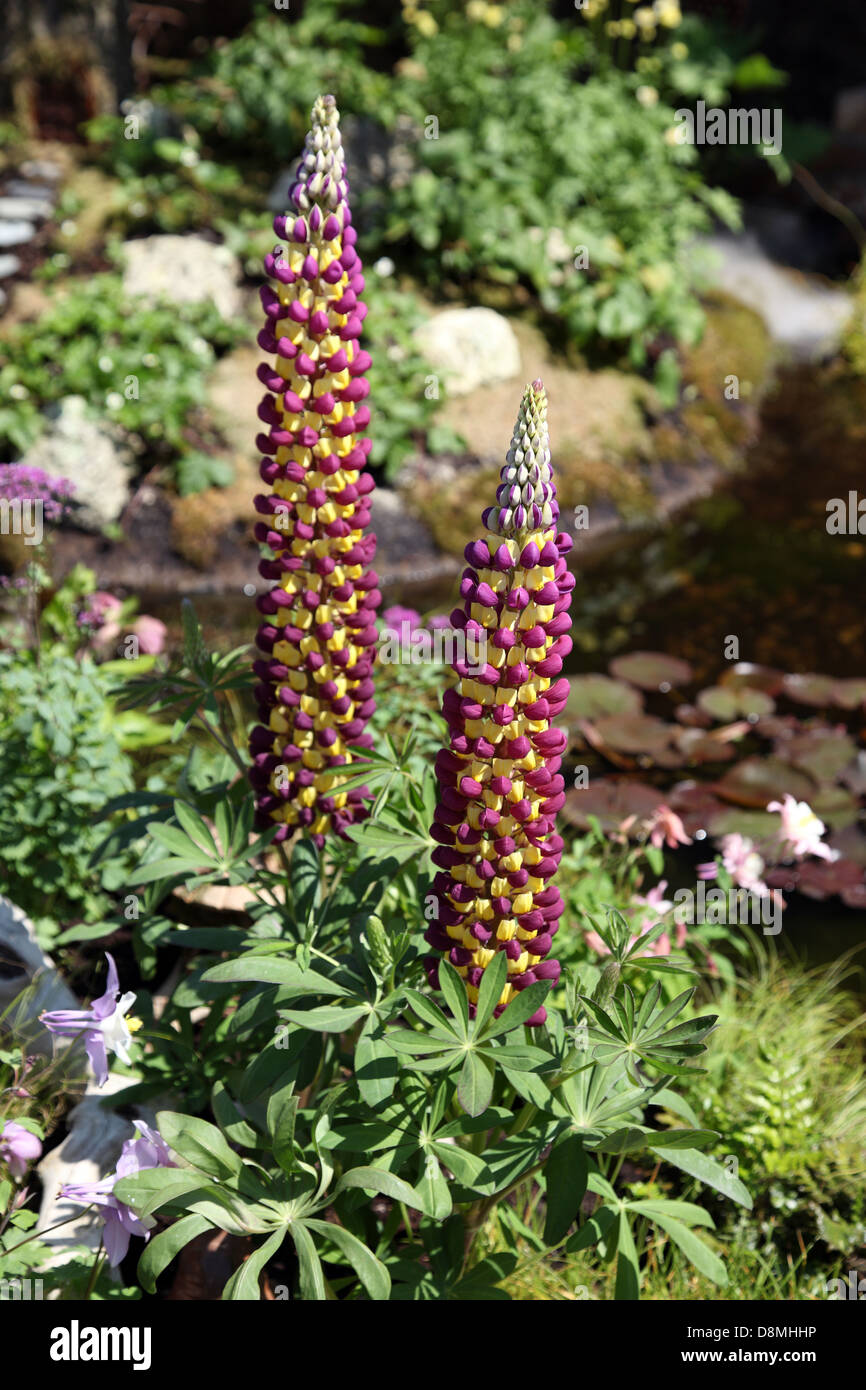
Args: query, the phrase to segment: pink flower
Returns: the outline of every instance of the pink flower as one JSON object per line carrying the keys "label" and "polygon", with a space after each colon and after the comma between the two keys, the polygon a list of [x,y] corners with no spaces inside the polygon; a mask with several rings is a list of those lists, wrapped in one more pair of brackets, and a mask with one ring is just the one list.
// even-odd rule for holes
{"label": "pink flower", "polygon": [[692,839],[686,835],[682,820],[670,807],[662,803],[654,811],[649,819],[645,823],[650,842],[653,847],[660,848],[666,843],[672,849],[680,845],[691,845]]}
{"label": "pink flower", "polygon": [[142,615],[132,624],[131,632],[137,636],[140,653],[156,655],[164,650],[167,631],[166,625],[160,620],[149,615]]}
{"label": "pink flower", "polygon": [[761,876],[765,869],[765,863],[751,839],[736,833],[724,835],[721,841],[722,863],[736,885],[760,894],[766,894],[770,891]]}
{"label": "pink flower", "polygon": [[831,849],[823,843],[821,838],[825,832],[825,826],[805,801],[798,802],[789,792],[781,802],[775,801],[768,804],[767,811],[780,813],[782,822],[776,836],[786,852],[796,859],[811,855],[833,862],[839,858],[839,852]]}
{"label": "pink flower", "polygon": [[24,1176],[28,1164],[41,1156],[42,1144],[36,1135],[14,1121],[7,1121],[0,1130],[0,1158],[6,1163],[13,1178],[20,1178]]}

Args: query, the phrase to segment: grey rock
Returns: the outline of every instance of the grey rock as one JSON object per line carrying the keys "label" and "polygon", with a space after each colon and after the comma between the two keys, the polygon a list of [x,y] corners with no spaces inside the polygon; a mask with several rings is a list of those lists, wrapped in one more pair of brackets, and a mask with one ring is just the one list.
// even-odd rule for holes
{"label": "grey rock", "polygon": [[0,255],[0,279],[7,278],[17,273],[21,267],[21,261],[16,255],[11,254]]}
{"label": "grey rock", "polygon": [[18,198],[29,198],[44,202],[53,203],[55,195],[52,187],[48,185],[35,183],[25,179],[12,179],[6,185],[4,191],[6,196]]}
{"label": "grey rock", "polygon": [[0,219],[13,220],[43,220],[51,215],[53,208],[51,202],[45,199],[26,196],[0,196]]}
{"label": "grey rock", "polygon": [[21,166],[21,173],[26,179],[42,180],[54,183],[60,179],[62,172],[60,165],[49,159],[34,159],[23,162]]}
{"label": "grey rock", "polygon": [[479,386],[488,385],[518,377],[521,371],[521,357],[517,339],[508,320],[493,310],[485,307],[447,309],[434,315],[415,330],[414,337],[419,350],[434,369],[442,372],[448,393],[454,396],[466,395]]}
{"label": "grey rock", "polygon": [[15,221],[0,221],[0,247],[6,247],[13,246],[28,242],[33,236],[35,232],[35,226],[32,222],[19,220]]}
{"label": "grey rock", "polygon": [[0,895],[0,1025],[0,1032],[5,1025],[26,1042],[28,1051],[52,1057],[54,1051],[54,1039],[38,1022],[39,1014],[46,1010],[79,1008],[78,1001],[59,976],[51,959],[39,946],[33,926],[26,914],[7,898]]}
{"label": "grey rock", "polygon": [[237,257],[225,246],[212,243],[198,236],[155,235],[123,243],[124,265],[123,290],[130,297],[141,297],[152,303],[162,299],[176,304],[212,302],[225,319],[240,317],[245,300],[239,286],[240,266]]}
{"label": "grey rock", "polygon": [[99,531],[120,517],[129,495],[131,475],[131,452],[117,430],[90,415],[86,401],[82,397],[70,396],[48,409],[49,428],[24,456],[22,463],[43,469],[50,474],[68,478],[75,484],[73,520],[85,530]]}
{"label": "grey rock", "polygon": [[836,350],[853,311],[853,299],[844,291],[776,263],[767,256],[754,235],[749,233],[738,235],[718,235],[699,242],[699,255],[706,264],[711,283],[761,315],[773,339],[787,349],[796,360],[814,361]]}

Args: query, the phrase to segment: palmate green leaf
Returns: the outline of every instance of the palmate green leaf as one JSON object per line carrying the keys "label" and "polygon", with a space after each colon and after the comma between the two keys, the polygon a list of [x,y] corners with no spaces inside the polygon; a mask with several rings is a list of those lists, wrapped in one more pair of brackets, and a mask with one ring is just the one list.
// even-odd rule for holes
{"label": "palmate green leaf", "polygon": [[669,1216],[688,1226],[699,1225],[712,1228],[715,1224],[711,1215],[702,1207],[696,1204],[676,1199],[659,1198],[652,1199],[629,1201],[628,1205],[630,1209],[655,1218],[659,1214]]}
{"label": "palmate green leaf", "polygon": [[322,871],[318,850],[311,840],[302,838],[295,843],[292,853],[290,866],[292,899],[296,919],[301,926],[308,923],[321,898]]}
{"label": "palmate green leaf", "polygon": [[328,1298],[320,1259],[314,1242],[305,1222],[294,1221],[291,1232],[299,1262],[299,1282],[302,1301],[324,1301]]}
{"label": "palmate green leaf", "polygon": [[617,1154],[640,1151],[647,1147],[647,1138],[649,1131],[635,1127],[625,1127],[617,1130],[594,1142],[590,1142],[590,1146],[594,1152]]}
{"label": "palmate green leaf", "polygon": [[294,1090],[294,1082],[290,1082],[272,1094],[268,1099],[266,1115],[266,1123],[274,1157],[282,1170],[291,1175],[297,1168],[294,1138],[299,1099]]}
{"label": "palmate green leaf", "polygon": [[215,845],[211,844],[207,849],[194,842],[184,831],[174,826],[158,821],[150,821],[147,827],[149,833],[156,842],[176,856],[185,859],[189,859],[201,865],[218,860],[219,856]]}
{"label": "palmate green leaf", "polygon": [[561,1242],[578,1213],[587,1188],[588,1166],[583,1141],[579,1135],[568,1133],[553,1147],[544,1169],[546,1184],[546,1213],[544,1231],[544,1241],[547,1246],[555,1246]]}
{"label": "palmate green leaf", "polygon": [[698,1128],[692,1129],[681,1128],[653,1132],[653,1148],[657,1151],[661,1150],[668,1151],[672,1149],[689,1149],[704,1148],[719,1138],[718,1132]]}
{"label": "palmate green leaf", "polygon": [[393,1174],[382,1169],[367,1166],[353,1169],[343,1174],[334,1190],[335,1196],[347,1189],[356,1188],[390,1197],[428,1215],[433,1215],[426,1208],[421,1197],[414,1188]]}
{"label": "palmate green leaf", "polygon": [[456,1057],[462,1050],[453,1036],[449,1039],[428,1036],[405,1029],[388,1030],[385,1036],[387,1043],[394,1051],[411,1055],[436,1054],[448,1054],[446,1064],[450,1064],[452,1055]]}
{"label": "palmate green leaf", "polygon": [[349,997],[349,990],[324,976],[311,970],[303,970],[296,962],[256,952],[211,967],[202,974],[203,981],[218,983],[256,983],[275,984],[295,989],[298,995],[321,994],[339,997]]}
{"label": "palmate green leaf", "polygon": [[483,972],[476,1006],[475,1029],[476,1036],[481,1035],[492,1016],[507,980],[507,959],[504,952],[499,952]]}
{"label": "palmate green leaf", "polygon": [[190,878],[199,874],[202,866],[201,858],[194,860],[178,858],[169,858],[143,864],[129,874],[128,881],[132,885],[163,881],[176,877]]}
{"label": "palmate green leaf", "polygon": [[370,1014],[370,1006],[365,1003],[360,1005],[334,1006],[322,1006],[306,1010],[280,1009],[278,1016],[313,1031],[339,1034],[346,1032],[361,1018]]}
{"label": "palmate green leaf", "polygon": [[372,1300],[377,1301],[388,1301],[391,1289],[390,1275],[385,1265],[354,1235],[344,1228],[330,1222],[308,1219],[305,1224],[311,1230],[332,1242],[348,1260]]}
{"label": "palmate green leaf", "polygon": [[[549,992],[551,986],[550,982],[538,981],[522,991],[510,1002],[498,1019],[493,1020],[484,1031],[484,1040],[497,1036],[521,1025],[536,1012]],[[491,967],[484,971],[483,983]]]}
{"label": "palmate green leaf", "polygon": [[215,1117],[221,1130],[229,1140],[247,1148],[257,1148],[260,1142],[257,1133],[243,1118],[223,1082],[219,1079],[211,1090],[211,1106]]}
{"label": "palmate green leaf", "polygon": [[239,1155],[232,1150],[218,1128],[199,1118],[170,1111],[160,1111],[157,1117],[158,1130],[170,1148],[199,1171],[222,1181],[236,1175],[243,1166]]}
{"label": "palmate green leaf", "polygon": [[518,1256],[511,1252],[501,1252],[485,1258],[476,1265],[449,1290],[448,1299],[454,1301],[512,1301],[508,1292],[500,1287],[501,1281],[512,1274],[518,1263]]}
{"label": "palmate green leaf", "polygon": [[724,1196],[750,1210],[753,1204],[750,1194],[740,1179],[734,1176],[720,1163],[708,1155],[693,1149],[657,1149],[654,1143],[651,1148],[665,1161],[679,1168],[691,1176],[720,1192]]}
{"label": "palmate green leaf", "polygon": [[421,1154],[420,1174],[414,1186],[434,1220],[444,1220],[452,1213],[452,1202],[448,1183],[444,1176],[436,1153],[430,1148]]}
{"label": "palmate green leaf", "polygon": [[439,986],[445,1000],[453,1015],[453,1030],[463,1039],[469,1038],[469,1024],[468,1001],[464,982],[450,962],[442,960],[439,966]]}
{"label": "palmate green leaf", "polygon": [[[616,1216],[615,1210],[608,1206],[598,1207],[595,1212],[566,1243],[564,1252],[571,1254],[589,1248],[605,1238],[613,1226]],[[587,1185],[592,1186],[591,1182]]]}
{"label": "palmate green leaf", "polygon": [[209,1221],[199,1215],[195,1214],[182,1217],[166,1229],[155,1236],[148,1242],[138,1262],[137,1271],[138,1277],[144,1289],[151,1294],[156,1293],[156,1279],[169,1265],[181,1249],[197,1236],[212,1228]]}
{"label": "palmate green leaf", "polygon": [[392,1096],[399,1072],[399,1062],[380,1029],[369,1029],[365,1027],[356,1045],[354,1057],[354,1076],[363,1100],[374,1109]]}
{"label": "palmate green leaf", "polygon": [[416,1016],[428,1025],[434,1032],[435,1036],[447,1038],[452,1040],[459,1036],[451,1021],[435,1003],[415,989],[405,988],[404,993],[407,1002]]}
{"label": "palmate green leaf", "polygon": [[216,1197],[220,1188],[204,1179],[201,1174],[188,1169],[157,1168],[147,1169],[129,1177],[120,1179],[113,1187],[114,1195],[131,1207],[139,1217],[148,1216],[173,1202],[188,1199],[195,1193],[208,1197]]}
{"label": "palmate green leaf", "polygon": [[618,1215],[617,1246],[617,1262],[614,1298],[618,1301],[624,1300],[631,1301],[638,1300],[640,1295],[640,1265],[626,1210],[621,1210]]}
{"label": "palmate green leaf", "polygon": [[536,1072],[543,1068],[552,1069],[555,1065],[555,1059],[542,1049],[530,1044],[519,1043],[515,1044],[497,1045],[488,1047],[483,1044],[476,1049],[479,1054],[496,1064],[506,1065],[511,1071]]}
{"label": "palmate green leaf", "polygon": [[650,1214],[652,1221],[663,1229],[697,1269],[719,1287],[725,1287],[728,1282],[727,1273],[721,1260],[697,1235],[668,1212],[660,1212],[656,1210]]}
{"label": "palmate green leaf", "polygon": [[286,1228],[279,1228],[267,1240],[247,1257],[228,1281],[223,1290],[222,1299],[232,1301],[260,1301],[259,1277],[267,1262],[278,1251],[286,1236]]}
{"label": "palmate green leaf", "polygon": [[460,1148],[455,1144],[449,1144],[433,1141],[430,1146],[442,1165],[451,1171],[458,1182],[471,1187],[485,1171],[485,1163],[483,1158],[467,1149]]}
{"label": "palmate green leaf", "polygon": [[471,1050],[466,1052],[458,1083],[457,1095],[460,1103],[469,1115],[476,1116],[488,1109],[492,1098],[494,1079],[494,1067],[476,1051]]}

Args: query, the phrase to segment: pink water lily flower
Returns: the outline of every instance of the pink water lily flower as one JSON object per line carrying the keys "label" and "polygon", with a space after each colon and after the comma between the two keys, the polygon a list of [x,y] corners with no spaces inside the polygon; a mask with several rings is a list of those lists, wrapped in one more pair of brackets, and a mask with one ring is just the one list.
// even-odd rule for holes
{"label": "pink water lily flower", "polygon": [[103,1230],[103,1241],[110,1265],[114,1268],[122,1262],[128,1250],[130,1236],[134,1235],[147,1240],[156,1222],[152,1217],[138,1217],[131,1208],[112,1194],[116,1182],[144,1170],[160,1167],[176,1167],[169,1150],[161,1135],[142,1121],[135,1121],[137,1136],[124,1142],[115,1173],[98,1182],[64,1185],[60,1190],[60,1197],[84,1205],[95,1204],[102,1208]]}
{"label": "pink water lily flower", "polygon": [[786,793],[782,802],[772,801],[766,808],[768,812],[778,812],[781,816],[781,826],[777,832],[777,838],[787,852],[794,858],[801,858],[810,855],[832,862],[840,858],[839,853],[822,842],[826,827],[805,800],[798,802],[792,794]]}
{"label": "pink water lily flower", "polygon": [[102,1086],[108,1078],[108,1053],[116,1054],[126,1065],[130,1063],[129,1047],[132,1041],[132,1032],[141,1026],[139,1020],[126,1017],[136,997],[136,993],[128,992],[119,996],[119,977],[113,957],[105,953],[109,965],[105,994],[92,1002],[89,1010],[61,1010],[44,1012],[39,1019],[49,1031],[57,1035],[70,1037],[83,1036],[87,1055],[96,1077],[97,1085]]}
{"label": "pink water lily flower", "polygon": [[[770,890],[761,877],[766,867],[765,862],[750,838],[736,833],[731,833],[722,837],[720,847],[723,865],[735,885],[762,895],[768,895]],[[717,866],[714,860],[710,862],[698,865],[698,878],[705,880],[717,878]]]}
{"label": "pink water lily flower", "polygon": [[24,1176],[28,1164],[38,1159],[42,1152],[42,1145],[38,1137],[23,1126],[13,1121],[7,1121],[0,1129],[0,1160],[5,1162],[13,1178],[20,1178]]}
{"label": "pink water lily flower", "polygon": [[670,807],[662,802],[653,812],[651,816],[645,823],[650,842],[653,847],[660,848],[665,844],[672,849],[680,845],[690,845],[693,841],[686,833],[682,820]]}

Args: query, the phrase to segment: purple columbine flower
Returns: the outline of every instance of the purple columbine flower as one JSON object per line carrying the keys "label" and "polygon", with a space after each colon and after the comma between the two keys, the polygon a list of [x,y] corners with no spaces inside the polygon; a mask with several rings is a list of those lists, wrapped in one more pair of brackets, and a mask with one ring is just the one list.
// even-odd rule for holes
{"label": "purple columbine flower", "polygon": [[0,1130],[0,1160],[5,1162],[12,1176],[17,1179],[24,1176],[28,1164],[38,1159],[42,1152],[42,1145],[38,1137],[26,1128],[14,1121],[7,1121]]}
{"label": "purple columbine flower", "polygon": [[137,1136],[124,1142],[115,1173],[98,1182],[64,1185],[60,1191],[60,1197],[84,1205],[96,1204],[103,1209],[103,1241],[110,1266],[115,1267],[121,1263],[128,1250],[130,1236],[135,1235],[147,1240],[156,1222],[152,1217],[138,1218],[131,1208],[113,1195],[115,1182],[144,1170],[160,1167],[176,1167],[167,1145],[160,1134],[142,1121],[135,1121]]}
{"label": "purple columbine flower", "polygon": [[132,1033],[142,1026],[140,1020],[126,1017],[136,997],[135,993],[127,992],[119,997],[119,977],[113,957],[106,952],[109,967],[105,994],[93,1001],[89,1010],[63,1010],[44,1012],[39,1019],[49,1031],[58,1035],[70,1037],[83,1035],[87,1055],[96,1077],[98,1087],[102,1086],[108,1078],[108,1053],[116,1054],[126,1065],[130,1063],[129,1048],[132,1041]]}

